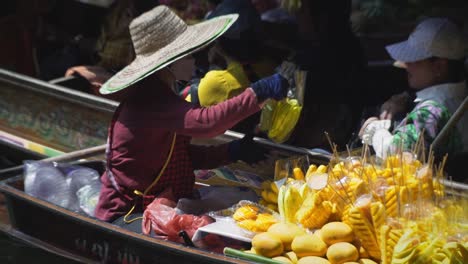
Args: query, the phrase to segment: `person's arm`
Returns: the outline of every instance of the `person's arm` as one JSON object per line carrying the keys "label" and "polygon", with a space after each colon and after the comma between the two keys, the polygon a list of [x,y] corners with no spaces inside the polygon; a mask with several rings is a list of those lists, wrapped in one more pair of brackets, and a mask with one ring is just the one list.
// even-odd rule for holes
{"label": "person's arm", "polygon": [[416,143],[424,130],[424,139],[427,148],[431,144],[445,123],[448,119],[450,115],[446,107],[434,101],[425,101],[416,107],[408,116],[405,120],[409,121],[400,125],[395,129],[392,144],[394,147],[398,147],[402,145],[405,149],[410,149]]}
{"label": "person's arm", "polygon": [[140,113],[138,120],[135,120],[130,114],[127,118],[125,113],[122,114],[126,124],[130,127],[135,123],[138,124],[143,123],[147,127],[154,127],[188,136],[204,138],[210,138],[221,134],[232,127],[240,121],[260,110],[262,104],[266,99],[271,98],[278,100],[285,98],[287,91],[288,85],[286,80],[277,74],[272,76],[265,78],[254,83],[241,94],[216,105],[205,108],[196,107],[192,104],[185,101],[167,88],[161,87],[154,87],[149,83],[146,89],[166,89],[155,98],[152,96],[147,96],[144,89],[139,90],[141,94],[137,100],[127,102],[134,113]]}
{"label": "person's arm", "polygon": [[393,135],[388,132],[381,129],[376,131],[372,138],[372,144],[377,154],[380,155],[386,154],[391,149],[396,149],[403,148],[403,150],[410,150],[416,143],[424,130],[424,137],[426,149],[432,143],[444,122],[442,121],[448,119],[449,113],[445,107],[433,101],[425,101],[417,106],[402,122],[394,131]]}
{"label": "person's arm", "polygon": [[179,133],[195,137],[213,137],[224,133],[226,130],[231,128],[240,121],[257,112],[261,109],[261,105],[258,101],[256,96],[252,89],[249,88],[240,95],[227,100],[216,105],[205,108],[194,108],[188,103],[184,102],[184,106],[180,109],[183,116],[183,123],[176,124],[175,128],[177,133]]}
{"label": "person's arm", "polygon": [[[410,94],[410,93],[406,91],[399,94],[394,95],[382,104],[380,111],[380,119],[387,119],[392,120],[397,119],[400,117],[404,117],[405,114],[408,113],[411,108],[411,104],[414,99],[414,95]],[[401,120],[402,118],[398,119]]]}

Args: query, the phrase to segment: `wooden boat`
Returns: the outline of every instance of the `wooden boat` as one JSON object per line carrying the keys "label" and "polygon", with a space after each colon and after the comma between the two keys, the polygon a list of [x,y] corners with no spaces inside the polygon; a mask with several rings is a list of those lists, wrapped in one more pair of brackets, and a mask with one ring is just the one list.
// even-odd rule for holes
{"label": "wooden boat", "polygon": [[49,83],[23,75],[0,69],[0,141],[6,143],[15,145],[21,148],[36,152],[48,157],[55,156],[68,152],[100,145],[105,143],[107,134],[107,126],[118,103],[116,102]]}
{"label": "wooden boat", "polygon": [[[4,176],[0,171],[0,178],[8,178],[0,183],[0,191],[5,197],[8,210],[10,225],[1,224],[0,228],[3,232],[51,252],[73,260],[88,263],[98,262],[103,263],[245,263],[247,262],[191,247],[138,234],[66,209],[28,195],[23,190],[23,168],[20,166],[16,168],[4,171]],[[284,145],[274,145],[260,139],[256,139],[260,144],[285,156],[298,155],[310,155],[313,163],[323,163],[327,161],[328,157],[307,152],[307,150]],[[87,149],[44,160],[68,161],[72,158],[78,161],[92,153],[99,157],[102,152]],[[104,168],[104,162],[99,160],[82,162],[78,164],[90,167],[102,172]],[[230,132],[214,140],[220,142],[242,137],[236,133]]]}

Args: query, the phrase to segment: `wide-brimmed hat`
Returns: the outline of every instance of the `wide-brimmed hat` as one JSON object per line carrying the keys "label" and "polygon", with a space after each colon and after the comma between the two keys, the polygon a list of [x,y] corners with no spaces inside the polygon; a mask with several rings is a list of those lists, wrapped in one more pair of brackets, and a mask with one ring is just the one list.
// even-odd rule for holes
{"label": "wide-brimmed hat", "polygon": [[429,18],[420,23],[410,35],[408,40],[387,46],[386,48],[391,57],[395,60],[403,62],[414,62],[433,57],[446,58],[444,59],[458,60],[463,59],[465,55],[465,45],[462,32],[456,25],[445,18]]}
{"label": "wide-brimmed hat", "polygon": [[110,94],[121,90],[133,84],[179,59],[196,51],[206,46],[224,33],[236,20],[238,14],[232,14],[218,17],[192,25],[188,25],[166,6],[160,5],[132,20],[129,27],[136,57],[129,65],[117,73],[100,88],[100,94]]}

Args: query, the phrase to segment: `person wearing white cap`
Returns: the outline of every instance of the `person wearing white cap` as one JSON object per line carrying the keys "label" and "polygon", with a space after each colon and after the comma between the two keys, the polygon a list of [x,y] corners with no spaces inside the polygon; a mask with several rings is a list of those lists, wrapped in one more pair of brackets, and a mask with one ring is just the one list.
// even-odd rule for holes
{"label": "person wearing white cap", "polygon": [[[389,151],[394,151],[403,147],[403,150],[410,150],[424,131],[425,146],[427,151],[432,142],[467,95],[466,81],[464,68],[465,46],[463,36],[459,28],[446,18],[428,18],[421,22],[410,35],[408,40],[385,47],[391,57],[396,60],[398,64],[405,68],[408,74],[408,85],[416,91],[415,108],[393,129],[393,133],[389,133],[390,120],[380,120],[376,117],[369,118],[361,128],[360,136],[364,143],[372,145],[378,156],[385,157]],[[440,151],[442,153],[454,153],[468,150],[468,119],[467,114],[458,122],[458,126],[451,134],[447,143]]]}
{"label": "person wearing white cap", "polygon": [[223,15],[194,25],[188,25],[166,6],[158,6],[134,19],[130,24],[130,32],[136,56],[135,60],[107,81],[100,89],[101,94],[124,92],[125,96],[116,110],[109,128],[106,170],[100,179],[103,183],[95,213],[96,218],[106,221],[113,221],[120,217],[126,222],[130,213],[141,213],[152,200],[163,192],[170,195],[170,199],[188,198],[192,197],[195,178],[193,173],[194,169],[207,169],[238,160],[255,161],[259,156],[253,156],[256,152],[252,141],[242,139],[225,144],[211,147],[190,145],[191,137],[213,137],[221,134],[243,119],[260,110],[263,103],[267,98],[281,99],[286,96],[288,87],[287,80],[277,74],[257,81],[239,95],[214,106],[205,108],[198,108],[178,96],[174,90],[174,81],[191,77],[192,70],[180,71],[189,65],[193,66],[194,61],[190,54],[207,46],[226,31],[237,20],[238,14]]}

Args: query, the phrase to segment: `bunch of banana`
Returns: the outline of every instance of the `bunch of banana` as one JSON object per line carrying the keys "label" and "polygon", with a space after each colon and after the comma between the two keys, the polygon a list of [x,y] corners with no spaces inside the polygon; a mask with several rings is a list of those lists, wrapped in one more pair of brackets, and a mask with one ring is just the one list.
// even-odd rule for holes
{"label": "bunch of banana", "polygon": [[286,222],[292,223],[296,223],[295,215],[303,203],[303,199],[301,195],[300,189],[304,184],[298,184],[290,183],[280,187],[278,197],[278,210],[281,216],[284,220]]}
{"label": "bunch of banana", "polygon": [[270,99],[265,102],[265,103],[262,109],[260,118],[259,129],[264,132],[266,132],[270,130],[273,122],[274,112],[276,108],[278,102],[275,100]]}
{"label": "bunch of banana", "polygon": [[260,198],[259,204],[260,204],[272,210],[277,211],[278,211],[278,196],[279,190],[275,182],[269,181],[271,180],[267,180],[263,182],[262,182],[261,186],[262,190],[260,194],[262,198],[261,200]]}
{"label": "bunch of banana", "polygon": [[318,166],[314,164],[310,164],[308,169],[305,175],[306,180],[307,180],[312,176],[315,174],[318,174],[327,173],[328,167],[327,165],[320,165]]}
{"label": "bunch of banana", "polygon": [[268,133],[268,137],[274,141],[278,143],[282,143],[286,141],[289,137],[296,125],[299,119],[302,110],[302,106],[298,102],[296,99],[285,98],[287,99],[282,100],[277,103],[272,116],[271,126]]}

